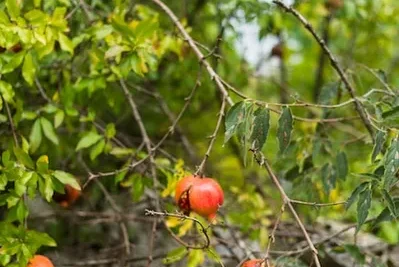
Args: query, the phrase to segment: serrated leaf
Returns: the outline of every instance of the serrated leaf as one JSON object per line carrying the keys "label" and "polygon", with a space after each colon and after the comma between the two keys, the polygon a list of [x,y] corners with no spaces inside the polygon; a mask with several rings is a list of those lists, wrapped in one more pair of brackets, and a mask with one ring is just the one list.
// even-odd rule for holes
{"label": "serrated leaf", "polygon": [[62,110],[58,110],[54,117],[54,127],[57,128],[61,125],[64,120],[65,116],[65,112]]}
{"label": "serrated leaf", "polygon": [[269,129],[269,123],[270,117],[269,110],[265,108],[259,108],[254,112],[254,116],[255,118],[253,123],[254,123],[251,136],[250,139],[251,146],[255,149],[259,151],[261,150],[265,142],[266,142]]}
{"label": "serrated leaf", "polygon": [[40,146],[42,139],[42,133],[40,119],[36,119],[36,120],[33,125],[31,131],[29,138],[30,145],[30,149],[31,153],[34,153]]}
{"label": "serrated leaf", "polygon": [[162,263],[166,265],[168,265],[181,260],[187,255],[188,251],[185,247],[180,247],[175,249],[174,249],[167,253],[166,257],[164,259],[163,257]]}
{"label": "serrated leaf", "polygon": [[360,193],[364,191],[369,185],[371,183],[367,182],[364,182],[359,185],[359,187],[358,185],[352,193],[351,195],[346,202],[345,206],[346,210],[349,209],[356,199]]}
{"label": "serrated leaf", "polygon": [[74,50],[74,47],[72,41],[64,34],[60,32],[59,31],[58,37],[58,41],[62,50],[69,52],[71,54],[73,54]]}
{"label": "serrated leaf", "polygon": [[348,173],[348,163],[347,158],[345,152],[342,151],[337,154],[336,158],[337,174],[339,179],[345,180]]}
{"label": "serrated leaf", "polygon": [[80,139],[75,150],[77,151],[84,148],[87,148],[93,145],[99,141],[103,136],[98,134],[94,132],[88,132],[87,134]]}
{"label": "serrated leaf", "polygon": [[367,219],[369,211],[371,204],[372,192],[370,188],[366,188],[364,191],[360,192],[359,197],[359,199],[357,205],[357,231],[359,231],[361,227]]}
{"label": "serrated leaf", "polygon": [[16,147],[13,148],[14,154],[19,162],[25,166],[29,168],[34,169],[34,164],[30,156],[20,148]]}
{"label": "serrated leaf", "polygon": [[399,166],[399,142],[397,136],[396,138],[392,140],[391,144],[386,153],[384,159],[384,165],[385,169],[384,176],[384,188],[389,191],[390,188],[394,183],[397,178],[396,177],[396,173],[398,172]]}
{"label": "serrated leaf", "polygon": [[231,137],[235,134],[238,126],[244,119],[245,113],[245,103],[246,102],[242,101],[237,103],[231,108],[230,108],[225,117],[225,130],[226,128],[224,143],[227,143]]}
{"label": "serrated leaf", "polygon": [[66,184],[67,184],[78,190],[81,190],[81,188],[78,182],[74,176],[73,175],[63,171],[57,170],[53,172],[53,176],[61,182],[61,183]]}
{"label": "serrated leaf", "polygon": [[371,159],[372,162],[375,162],[375,160],[379,153],[381,152],[386,139],[386,135],[384,132],[380,131],[379,130],[376,134],[375,140],[375,144],[374,145],[372,154]]}
{"label": "serrated leaf", "polygon": [[28,84],[32,86],[33,84],[36,71],[36,64],[34,64],[32,53],[33,52],[28,52],[25,56],[23,65],[22,70],[22,74],[25,80]]}
{"label": "serrated leaf", "polygon": [[395,203],[393,199],[389,193],[386,189],[382,189],[382,195],[387,204],[388,208],[391,213],[391,215],[395,217],[396,218],[398,216],[396,207]]}
{"label": "serrated leaf", "polygon": [[96,159],[95,158],[103,152],[106,144],[104,139],[102,139],[94,146],[93,147],[90,152],[90,158],[92,161]]}
{"label": "serrated leaf", "polygon": [[54,128],[50,121],[43,117],[41,117],[40,120],[43,132],[47,139],[49,139],[53,144],[58,145],[59,143],[58,137],[57,136],[54,130]]}
{"label": "serrated leaf", "polygon": [[293,119],[291,111],[289,107],[284,107],[281,115],[278,122],[277,139],[278,137],[280,153],[284,153],[290,142],[292,129],[293,129]]}

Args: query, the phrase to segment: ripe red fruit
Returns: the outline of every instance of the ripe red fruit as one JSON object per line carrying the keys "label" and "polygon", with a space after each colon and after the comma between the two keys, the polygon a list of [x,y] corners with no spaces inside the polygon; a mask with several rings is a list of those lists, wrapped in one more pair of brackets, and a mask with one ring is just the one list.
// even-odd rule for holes
{"label": "ripe red fruit", "polygon": [[35,255],[29,262],[27,267],[54,267],[54,266],[50,260],[46,257],[42,255]]}
{"label": "ripe red fruit", "polygon": [[259,259],[252,259],[254,260],[249,260],[245,262],[240,266],[242,267],[265,267],[266,265],[264,261],[265,260]]}
{"label": "ripe red fruit", "polygon": [[192,211],[204,217],[206,217],[210,220],[214,219],[219,208],[223,204],[224,198],[224,194],[222,189],[218,183],[214,180],[210,178],[203,178],[192,176],[187,176],[180,180],[176,186],[175,195],[175,200],[180,209],[187,215]]}
{"label": "ripe red fruit", "polygon": [[69,207],[75,203],[80,196],[81,195],[81,191],[78,190],[69,185],[65,185],[64,189],[65,193],[64,194],[56,193],[54,194],[53,199],[55,202],[59,203],[62,207],[66,208]]}

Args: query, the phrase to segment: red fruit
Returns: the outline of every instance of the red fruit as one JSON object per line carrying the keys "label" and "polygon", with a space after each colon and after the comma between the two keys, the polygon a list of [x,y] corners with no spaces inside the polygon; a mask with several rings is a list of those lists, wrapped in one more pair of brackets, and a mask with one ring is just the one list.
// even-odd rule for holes
{"label": "red fruit", "polygon": [[64,194],[56,193],[54,194],[53,199],[55,202],[59,203],[62,207],[66,208],[71,206],[71,205],[75,203],[80,196],[81,195],[81,191],[78,190],[69,185],[65,185],[64,189],[65,191],[65,193]]}
{"label": "red fruit", "polygon": [[[265,260],[259,259],[252,259],[254,260],[250,260],[245,262],[240,266],[243,267],[265,267],[266,265],[264,261]],[[270,266],[272,267],[271,264]]]}
{"label": "red fruit", "polygon": [[187,176],[179,181],[176,188],[175,194],[175,198],[176,202],[181,210],[187,215],[192,211],[204,217],[206,217],[210,220],[214,219],[219,208],[223,204],[224,198],[223,190],[218,183],[214,180],[210,178],[203,178],[192,176]]}
{"label": "red fruit", "polygon": [[54,267],[54,266],[50,260],[46,257],[42,255],[35,255],[29,262],[27,267]]}

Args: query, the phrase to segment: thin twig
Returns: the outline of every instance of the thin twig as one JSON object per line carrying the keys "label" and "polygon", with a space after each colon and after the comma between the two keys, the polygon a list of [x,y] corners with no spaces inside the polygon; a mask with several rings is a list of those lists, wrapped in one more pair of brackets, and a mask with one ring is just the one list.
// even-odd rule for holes
{"label": "thin twig", "polygon": [[374,137],[373,139],[374,134],[373,127],[365,113],[364,108],[360,102],[356,97],[355,93],[355,89],[349,81],[341,67],[335,57],[330,50],[323,39],[317,34],[310,23],[296,10],[292,7],[285,4],[279,0],[273,0],[273,2],[287,12],[293,14],[312,35],[324,51],[329,58],[332,66],[336,71],[342,80],[344,84],[352,99],[354,99],[355,108],[363,122],[374,143]]}
{"label": "thin twig", "polygon": [[285,192],[277,177],[275,175],[270,165],[267,160],[262,153],[254,151],[251,151],[254,153],[254,157],[256,161],[257,161],[259,165],[265,167],[272,181],[278,189],[283,200],[287,205],[293,216],[300,228],[308,244],[308,245],[312,252],[313,258],[317,267],[321,267],[321,265],[318,256],[318,252],[313,243],[306,229],[298,215],[289,198]]}
{"label": "thin twig", "polygon": [[281,219],[282,216],[285,210],[285,208],[287,204],[286,202],[283,202],[282,206],[281,206],[279,214],[277,218],[273,227],[272,231],[269,236],[269,239],[265,255],[264,259],[267,267],[271,267],[270,263],[269,256],[271,245],[275,240],[275,233],[280,223]]}
{"label": "thin twig", "polygon": [[198,167],[196,173],[195,171],[195,175],[199,175],[202,176],[203,174],[205,165],[209,157],[215,141],[217,136],[217,134],[222,124],[222,120],[223,121],[226,104],[226,98],[223,98],[222,101],[221,107],[218,116],[218,120],[215,129],[213,133],[210,137],[211,139],[207,150],[202,161]]}
{"label": "thin twig", "polygon": [[[152,151],[152,146],[151,141],[148,135],[137,106],[134,100],[132,95],[126,85],[123,79],[120,79],[120,84],[127,99],[131,108],[132,114],[135,120],[138,125],[147,151],[149,156],[150,162],[150,168],[154,187],[158,186],[157,185],[157,175],[155,167],[155,162],[154,157]],[[154,246],[154,242],[156,231],[156,227],[157,221],[153,221],[152,230],[149,245],[149,253],[147,267],[151,266],[153,260],[152,255]],[[158,211],[160,207],[159,199],[155,197],[155,206]]]}
{"label": "thin twig", "polygon": [[201,63],[205,66],[212,80],[214,80],[216,85],[218,89],[226,100],[229,105],[233,105],[233,102],[228,93],[219,76],[207,61],[195,42],[187,32],[184,28],[184,26],[180,23],[178,19],[171,9],[160,0],[152,0],[155,4],[159,6],[171,19],[185,39],[198,58]]}
{"label": "thin twig", "polygon": [[16,133],[15,125],[14,125],[10,109],[8,104],[3,97],[2,95],[1,97],[2,101],[4,104],[5,105],[8,119],[12,133],[14,142],[16,147],[19,147],[19,145]]}
{"label": "thin twig", "polygon": [[[187,216],[183,214],[178,214],[166,212],[159,212],[146,209],[145,211],[145,215],[148,216],[172,217],[177,218],[190,220],[199,225],[201,229],[201,231],[204,235],[205,239],[205,243],[203,245],[197,246],[193,246],[186,243],[180,239],[178,239],[178,242],[185,246],[186,248],[195,249],[205,249],[209,247],[210,245],[210,239],[206,229],[209,227],[206,227],[197,219],[193,217]],[[166,227],[172,233],[170,229]]]}

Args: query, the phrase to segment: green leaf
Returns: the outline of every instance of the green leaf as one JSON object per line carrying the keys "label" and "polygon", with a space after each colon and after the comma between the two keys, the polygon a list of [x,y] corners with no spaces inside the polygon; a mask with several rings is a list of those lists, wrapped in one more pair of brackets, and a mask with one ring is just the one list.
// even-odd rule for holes
{"label": "green leaf", "polygon": [[46,155],[41,155],[36,162],[37,171],[40,173],[44,174],[48,173],[48,164],[49,166],[48,156]]}
{"label": "green leaf", "polygon": [[269,121],[270,117],[269,110],[265,108],[258,108],[254,113],[255,118],[253,124],[254,122],[252,133],[250,138],[251,146],[255,149],[259,151],[261,150],[263,146],[266,141],[269,129]]}
{"label": "green leaf", "polygon": [[81,190],[80,186],[76,178],[71,174],[65,172],[63,171],[57,170],[53,172],[53,176],[61,182],[61,183],[66,184],[67,184],[78,190]]}
{"label": "green leaf", "polygon": [[9,103],[10,101],[11,103],[13,96],[14,98],[14,91],[11,85],[8,83],[4,81],[0,80],[0,92],[5,101]]}
{"label": "green leaf", "polygon": [[164,265],[168,265],[181,260],[187,255],[188,251],[185,247],[180,247],[175,249],[174,249],[167,253],[167,254],[165,258],[163,258],[162,262]]}
{"label": "green leaf", "polygon": [[43,197],[44,197],[47,202],[51,202],[52,197],[54,192],[52,180],[50,175],[44,174],[40,174],[39,177],[38,181],[39,183],[39,191]]}
{"label": "green leaf", "polygon": [[357,262],[358,263],[364,264],[365,262],[365,256],[356,245],[348,244],[347,244],[343,246],[346,252],[354,258]]}
{"label": "green leaf", "polygon": [[64,34],[60,32],[58,34],[58,39],[61,49],[70,53],[71,54],[73,54],[74,50],[74,47],[72,41]]}
{"label": "green leaf", "polygon": [[277,137],[279,142],[280,153],[284,153],[290,142],[292,129],[293,129],[293,119],[291,111],[289,107],[284,107],[281,115],[278,122],[279,122],[277,133]]}
{"label": "green leaf", "polygon": [[30,149],[31,153],[34,153],[40,146],[42,139],[42,133],[40,119],[36,119],[36,120],[33,125],[31,131],[29,138],[30,145]]}
{"label": "green leaf", "polygon": [[379,153],[381,152],[386,139],[386,135],[384,132],[380,131],[379,130],[376,134],[375,140],[375,144],[374,145],[372,154],[371,159],[372,162],[375,162],[375,160]]}
{"label": "green leaf", "polygon": [[54,117],[54,127],[57,128],[61,125],[64,120],[65,116],[65,112],[62,110],[58,110]]}
{"label": "green leaf", "polygon": [[93,147],[90,152],[90,159],[93,161],[99,155],[103,152],[106,144],[104,139],[102,139],[94,146]]}
{"label": "green leaf", "polygon": [[127,156],[133,154],[134,150],[131,148],[125,148],[117,147],[113,147],[111,151],[110,150],[110,154],[115,156],[120,157]]}
{"label": "green leaf", "polygon": [[225,130],[226,128],[224,143],[227,143],[232,136],[236,133],[238,125],[244,120],[245,114],[245,103],[246,102],[242,101],[237,103],[232,107],[230,108],[226,115],[225,120]]}
{"label": "green leaf", "polygon": [[98,134],[94,132],[88,132],[87,134],[82,137],[78,143],[76,148],[75,150],[77,151],[84,148],[87,148],[93,145],[103,138],[103,136]]}
{"label": "green leaf", "polygon": [[115,124],[111,123],[109,124],[107,124],[105,134],[108,139],[113,138],[116,134]]}
{"label": "green leaf", "polygon": [[208,248],[207,250],[206,248],[208,258],[212,259],[214,262],[219,263],[222,267],[223,265],[223,261],[221,257],[217,251],[212,248]]}
{"label": "green leaf", "polygon": [[364,182],[355,188],[351,195],[348,199],[345,205],[345,208],[348,209],[349,209],[354,202],[357,198],[359,194],[365,190],[370,184],[369,182]]}
{"label": "green leaf", "polygon": [[338,153],[336,157],[337,171],[338,178],[345,180],[348,173],[348,163],[347,158],[345,152],[342,151]]}
{"label": "green leaf", "polygon": [[11,72],[15,69],[21,64],[23,60],[25,55],[25,51],[22,51],[14,55],[13,56],[10,61],[6,64],[5,65],[5,66],[1,68],[1,74],[5,74]]}
{"label": "green leaf", "polygon": [[10,152],[11,151],[7,150],[3,152],[2,155],[2,164],[5,166],[3,167],[7,167],[9,163],[10,159]]}
{"label": "green leaf", "polygon": [[392,140],[390,147],[388,149],[384,158],[384,165],[385,169],[384,176],[384,188],[388,190],[388,192],[390,188],[394,183],[397,178],[396,179],[396,174],[399,168],[399,144],[398,137],[396,137],[396,138]]}
{"label": "green leaf", "polygon": [[[381,211],[381,212],[374,221],[373,223],[373,227],[374,227],[382,222],[389,221],[391,221],[395,219],[392,214],[389,208],[387,206],[386,208]],[[395,207],[398,207],[399,205],[399,198],[394,198],[393,201],[395,205]]]}
{"label": "green leaf", "polygon": [[330,178],[330,171],[331,173],[330,165],[331,164],[327,163],[325,164],[324,164],[321,170],[321,175],[324,191],[327,196],[329,196],[330,192],[333,186],[331,183]]}
{"label": "green leaf", "polygon": [[370,188],[366,188],[364,191],[360,192],[359,197],[359,199],[357,205],[357,231],[359,231],[361,227],[367,219],[369,211],[371,205],[372,191]]}
{"label": "green leaf", "polygon": [[20,148],[16,147],[13,148],[14,154],[19,162],[25,166],[31,169],[34,169],[34,164],[32,160],[29,155]]}
{"label": "green leaf", "polygon": [[15,20],[20,14],[20,7],[18,3],[18,1],[14,0],[6,0],[6,6],[9,14],[11,18]]}
{"label": "green leaf", "polygon": [[51,122],[45,118],[41,116],[40,120],[41,124],[44,134],[53,144],[58,145],[59,143],[59,141],[57,136],[54,130],[54,128]]}
{"label": "green leaf", "polygon": [[27,52],[27,53],[25,56],[25,57],[22,69],[22,74],[25,80],[28,84],[32,86],[34,81],[36,70],[36,65],[33,60],[32,52]]}
{"label": "green leaf", "polygon": [[145,187],[144,186],[143,181],[143,177],[139,174],[133,174],[128,180],[132,179],[132,198],[134,202],[136,202],[140,199],[144,192]]}
{"label": "green leaf", "polygon": [[393,199],[389,193],[386,189],[382,189],[382,195],[388,206],[388,208],[392,216],[394,216],[396,218],[398,216],[396,207],[395,203]]}

